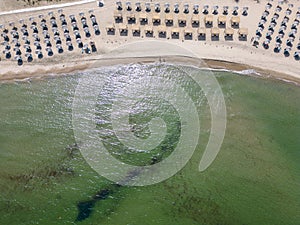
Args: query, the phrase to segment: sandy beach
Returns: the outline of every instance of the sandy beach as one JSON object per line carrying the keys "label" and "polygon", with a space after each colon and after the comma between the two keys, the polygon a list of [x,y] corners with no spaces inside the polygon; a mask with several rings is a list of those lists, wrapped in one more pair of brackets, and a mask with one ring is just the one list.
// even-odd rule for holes
{"label": "sandy beach", "polygon": [[[148,26],[139,25],[139,19],[142,12],[127,12],[125,2],[123,2],[123,10],[118,11],[124,18],[122,23],[115,23],[114,16],[116,6],[115,2],[105,2],[104,7],[98,7],[96,1],[68,6],[61,8],[57,6],[52,10],[48,8],[36,10],[34,9],[20,13],[12,13],[2,12],[0,19],[2,26],[0,33],[5,29],[11,30],[15,26],[18,30],[20,37],[19,41],[24,63],[18,67],[13,50],[11,59],[5,59],[5,44],[0,45],[1,61],[0,81],[22,79],[29,77],[41,76],[49,74],[61,74],[93,67],[137,62],[139,63],[165,61],[167,62],[178,61],[182,64],[187,64],[197,61],[200,66],[237,71],[252,69],[267,77],[275,77],[285,80],[300,82],[300,62],[294,59],[293,53],[297,51],[297,44],[299,40],[299,32],[295,34],[294,42],[288,57],[281,52],[276,54],[273,50],[276,45],[274,40],[280,29],[280,25],[275,26],[269,49],[263,48],[262,44],[268,31],[267,27],[274,13],[279,14],[278,25],[286,14],[285,10],[292,9],[287,24],[286,34],[297,16],[299,1],[293,1],[281,4],[282,10],[277,13],[276,8],[277,2],[272,2],[272,7],[268,9],[269,15],[257,47],[253,46],[252,42],[264,11],[268,2],[264,1],[259,2],[247,0],[238,3],[231,1],[210,1],[202,2],[199,6],[199,28],[205,26],[205,16],[200,12],[207,3],[210,15],[214,5],[218,5],[218,15],[213,15],[213,27],[217,27],[218,21],[224,6],[228,6],[230,11],[226,18],[226,28],[231,22],[232,17],[231,12],[238,5],[239,28],[244,28],[248,30],[247,40],[239,40],[239,29],[234,29],[232,41],[225,40],[224,32],[225,28],[219,28],[219,40],[211,40],[211,28],[206,28],[206,39],[200,41],[197,36],[197,28],[192,28],[191,22],[193,15],[192,10],[197,1],[188,1],[190,13],[186,14],[172,14],[174,21],[174,25],[170,27],[164,27],[166,34],[165,38],[159,37],[159,32],[163,25],[158,26],[151,25],[151,19],[158,15],[162,25],[166,18],[166,14],[163,10],[159,13],[154,13],[154,3],[151,3],[151,13],[147,14]],[[38,22],[44,18],[49,28],[50,40],[53,44],[52,48],[54,53],[51,57],[47,56],[46,45],[43,40],[43,36],[40,30],[39,35],[43,56],[40,60],[34,52],[34,39],[30,25],[33,21],[38,23],[37,27],[41,30]],[[70,21],[69,15],[74,15],[77,21],[82,42],[88,45],[91,41],[95,43],[97,51],[90,54],[83,53],[82,48],[77,48]],[[33,62],[27,62],[24,56],[25,51],[20,29],[25,22],[28,26],[29,38],[31,43]],[[56,51],[55,42],[51,29],[50,16],[56,17],[56,20],[64,51],[61,55]],[[64,36],[59,17],[61,13],[65,15],[69,32],[72,39],[74,51],[67,51],[65,43],[66,36]],[[86,17],[91,36],[86,38],[80,21],[82,17]],[[101,34],[97,36],[93,31],[93,25],[89,17],[95,15]],[[180,27],[177,21],[181,15],[185,15],[186,21],[185,27]],[[157,47],[156,42],[161,46],[175,46],[173,52]],[[127,24],[128,15],[134,15],[136,20],[135,24]],[[179,38],[173,40],[172,33],[174,28],[179,29]],[[190,28],[192,35],[190,39],[185,38],[184,34]],[[106,31],[108,26],[114,27],[115,31],[113,35]],[[140,30],[139,37],[132,34],[137,25]],[[148,38],[145,32],[150,26],[152,30],[152,36]],[[248,7],[247,16],[240,15],[244,7]],[[187,54],[178,54],[176,48],[186,50]],[[282,39],[282,49],[289,36],[285,35]],[[121,35],[120,30],[125,27],[128,35]],[[148,50],[155,48],[155,54],[151,55]],[[180,11],[184,9],[183,1],[179,6]],[[169,1],[171,8],[177,1]],[[12,49],[15,42],[9,41]],[[122,47],[132,44],[133,48]],[[135,8],[135,2],[131,2],[132,7]],[[143,10],[145,1],[141,1]],[[161,9],[165,3],[161,2]],[[118,52],[112,56],[111,52]]]}

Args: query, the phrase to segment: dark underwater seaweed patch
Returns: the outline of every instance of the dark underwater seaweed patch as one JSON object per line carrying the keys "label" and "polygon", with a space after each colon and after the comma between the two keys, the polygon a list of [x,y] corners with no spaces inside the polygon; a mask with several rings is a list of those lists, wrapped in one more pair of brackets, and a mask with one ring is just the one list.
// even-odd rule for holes
{"label": "dark underwater seaweed patch", "polygon": [[25,172],[25,173],[13,175],[6,174],[2,176],[11,181],[15,182],[17,188],[22,188],[25,190],[31,190],[35,189],[36,185],[41,184],[48,184],[51,180],[56,179],[60,179],[63,177],[73,176],[75,174],[74,169],[70,167],[69,162],[71,159],[75,157],[76,152],[79,152],[76,144],[70,145],[65,148],[60,157],[58,157],[56,162],[50,165],[47,163],[42,163],[35,168]]}

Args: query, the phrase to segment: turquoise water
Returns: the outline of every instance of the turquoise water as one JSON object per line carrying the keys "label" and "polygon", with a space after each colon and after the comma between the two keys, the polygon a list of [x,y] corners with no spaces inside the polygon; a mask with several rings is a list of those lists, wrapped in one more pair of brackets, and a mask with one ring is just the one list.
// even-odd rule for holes
{"label": "turquoise water", "polygon": [[[198,105],[201,126],[200,141],[192,158],[180,172],[162,183],[144,187],[121,187],[102,177],[92,170],[79,152],[73,133],[72,118],[72,105],[74,93],[81,73],[61,77],[23,82],[0,84],[0,224],[163,224],[283,224],[299,224],[300,198],[300,161],[299,153],[300,139],[300,90],[297,86],[276,81],[238,75],[227,72],[217,72],[215,74],[222,88],[226,103],[228,120],[226,134],[220,153],[209,169],[202,173],[198,172],[198,165],[209,136],[210,115],[207,104],[200,89],[190,79],[175,73],[175,77]],[[98,123],[100,135],[105,141],[107,147],[115,158],[131,164],[146,165],[159,161],[169,156],[177,142],[181,127],[176,110],[164,100],[149,98],[136,104],[136,109],[130,118],[130,124],[137,124],[134,131],[136,136],[143,139],[149,138],[149,128],[147,124],[153,116],[161,116],[166,123],[168,132],[163,144],[149,152],[134,152],[126,150],[110,132],[106,132],[107,127],[111,131],[110,123]],[[97,118],[100,122],[108,118],[107,107],[115,87],[108,82],[105,90],[98,97],[98,111]],[[115,82],[117,86],[123,83]]]}

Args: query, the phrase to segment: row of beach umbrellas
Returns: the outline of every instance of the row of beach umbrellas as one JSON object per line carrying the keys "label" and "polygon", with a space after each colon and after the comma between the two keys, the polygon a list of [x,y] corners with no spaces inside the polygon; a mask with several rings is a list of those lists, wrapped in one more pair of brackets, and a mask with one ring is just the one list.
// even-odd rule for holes
{"label": "row of beach umbrellas", "polygon": [[[62,40],[59,31],[59,26],[53,12],[49,12],[48,14],[50,17],[50,27],[47,26],[47,22],[43,15],[38,16],[41,20],[39,24],[40,28],[39,30],[38,24],[33,17],[28,18],[31,23],[30,28],[25,24],[24,19],[18,20],[22,25],[20,29],[22,35],[22,39],[24,42],[25,56],[28,62],[33,61],[32,50],[30,43],[29,36],[29,30],[31,30],[35,48],[35,53],[40,60],[43,56],[41,44],[41,40],[38,33],[41,33],[43,37],[46,47],[45,49],[49,57],[54,55],[52,48],[51,37],[53,36],[58,53],[63,53]],[[14,44],[14,48],[13,48],[18,65],[23,65],[21,46],[20,41],[20,35],[16,26],[14,22],[8,24],[13,27],[10,32],[7,28],[0,24],[0,29],[3,29],[1,35],[4,41],[2,44],[5,46],[4,54],[7,59],[12,58],[11,49],[11,44]],[[59,10],[60,16],[59,15],[60,25],[61,29],[62,27],[64,37],[69,51],[71,51],[74,49],[67,22],[66,17],[62,12],[62,10]],[[85,47],[81,40],[81,36],[79,30],[76,19],[74,15],[70,15],[70,18],[75,38],[79,48]],[[79,13],[81,18],[82,28],[87,38],[91,37],[91,35],[87,21],[83,13]],[[100,35],[100,29],[95,16],[90,9],[90,18],[95,35]],[[93,43],[93,50],[97,49]],[[52,36],[49,32],[50,28],[52,31]]]}
{"label": "row of beach umbrellas", "polygon": [[[134,7],[130,1],[126,1],[124,5],[125,5],[125,9],[128,11],[132,11],[134,10],[138,12],[142,11],[144,7],[145,12],[151,12],[151,3],[147,2],[145,3],[143,8],[141,2],[136,2]],[[154,11],[159,14],[162,10],[166,13],[170,13],[171,11],[171,7],[170,3],[165,3],[162,7],[160,3],[154,3]],[[188,14],[191,8],[191,10],[194,14],[198,14],[200,12],[200,8],[199,4],[194,4],[194,5],[190,7],[191,6],[187,3],[183,4],[183,8],[182,12],[186,14]],[[221,8],[217,5],[213,5],[215,6],[212,6],[211,13],[215,15],[219,14],[219,8]],[[175,13],[179,13],[180,11],[180,7],[178,3],[173,4],[173,12]],[[242,7],[241,12],[242,16],[247,16],[248,14],[248,7]],[[202,13],[204,14],[208,14],[209,12],[209,5],[204,5],[202,9]],[[235,16],[239,14],[238,9],[239,11],[239,6],[234,6],[232,10],[232,15],[236,15]],[[227,15],[229,14],[229,7],[227,6],[223,6],[222,10],[222,14]],[[123,4],[121,1],[117,1],[116,4],[117,10],[123,10]]]}
{"label": "row of beach umbrellas", "polygon": [[[279,29],[278,34],[275,39],[275,45],[274,52],[277,53],[281,52],[282,48],[282,40],[286,32],[287,28],[287,24],[290,20],[289,16],[291,15],[293,5],[289,4],[284,16],[280,24],[280,28]],[[288,38],[286,42],[286,46],[283,51],[283,52],[286,57],[290,56],[290,53],[292,49],[294,40],[296,39],[297,28],[299,24],[300,12],[299,14],[300,9],[297,10],[296,16],[290,28],[290,30],[287,34]],[[272,39],[272,35],[274,34],[274,30],[278,23],[279,14],[278,13],[282,11],[282,6],[276,5],[275,12],[271,19],[265,39],[262,44],[265,49],[269,49],[269,45]],[[265,25],[267,21],[267,18],[270,14],[269,10],[271,9],[272,5],[271,3],[267,3],[265,10],[262,15],[256,31],[256,37],[254,40],[254,45],[258,45],[258,41],[262,36],[262,32],[265,28]],[[299,60],[300,40],[297,46],[297,50],[294,54],[294,59]]]}

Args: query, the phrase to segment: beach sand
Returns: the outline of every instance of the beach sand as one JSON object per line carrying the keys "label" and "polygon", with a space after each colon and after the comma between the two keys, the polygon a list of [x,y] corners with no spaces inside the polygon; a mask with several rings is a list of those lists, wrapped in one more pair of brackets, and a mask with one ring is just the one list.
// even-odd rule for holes
{"label": "beach sand", "polygon": [[45,6],[50,5],[58,4],[70,2],[73,2],[73,0],[51,0],[53,1],[45,0],[5,0],[1,0],[0,3],[0,12],[2,11],[6,11],[20,9],[35,7]]}
{"label": "beach sand", "polygon": [[[97,36],[92,32],[91,38],[85,38],[83,31],[81,31],[83,43],[95,42],[97,49],[97,53],[87,54],[82,54],[82,50],[77,48],[75,40],[72,42],[75,48],[71,53],[66,51],[62,54],[55,53],[55,55],[51,57],[46,56],[45,45],[41,40],[44,57],[43,59],[38,59],[33,52],[34,61],[30,63],[24,62],[23,66],[17,66],[15,59],[5,60],[1,54],[0,69],[0,81],[9,80],[22,79],[30,77],[68,73],[74,71],[86,69],[97,66],[102,66],[137,62],[140,63],[164,61],[169,62],[178,61],[182,64],[189,64],[194,61],[201,61],[200,66],[221,69],[227,69],[235,71],[249,70],[253,69],[266,77],[276,77],[285,80],[300,82],[300,63],[293,58],[292,53],[289,57],[285,57],[282,53],[276,54],[272,50],[275,44],[270,43],[270,50],[265,50],[261,45],[257,48],[253,47],[250,39],[255,36],[255,32],[261,16],[268,1],[262,1],[258,3],[255,1],[241,1],[237,3],[228,0],[221,2],[212,0],[200,3],[200,11],[205,3],[210,6],[209,10],[215,5],[219,5],[219,11],[222,11],[222,7],[226,5],[231,9],[238,4],[240,12],[244,6],[249,7],[249,16],[240,16],[240,27],[244,27],[248,28],[248,36],[247,41],[239,41],[236,29],[232,41],[225,41],[223,33],[225,29],[220,29],[220,41],[212,41],[210,38],[210,29],[206,29],[207,37],[205,41],[198,41],[196,35],[197,29],[193,30],[193,40],[185,40],[183,37],[184,28],[180,28],[180,39],[174,39],[170,38],[172,28],[167,28],[167,38],[161,38],[157,37],[158,26],[153,26],[154,37],[145,37],[144,32],[144,26],[140,26],[141,32],[140,37],[133,37],[131,30],[132,25],[128,25],[128,36],[120,36],[118,28],[121,25],[114,23],[113,13],[116,7],[114,2],[106,2],[104,7],[97,7],[95,2],[71,6],[63,8],[63,12],[66,16],[68,23],[70,14],[75,14],[79,27],[81,28],[79,12],[84,12],[89,26],[92,27],[91,22],[88,17],[89,15],[88,11],[92,9],[101,30],[101,35]],[[44,14],[44,18],[49,19],[47,14],[51,9],[13,14],[0,15],[0,18],[5,27],[9,28],[9,22],[16,21],[15,24],[19,26],[18,19],[24,19],[29,23],[29,17],[34,17],[36,22],[40,20],[38,15]],[[174,52],[167,52],[156,46],[155,42],[162,44],[177,46],[173,49],[179,48],[184,49],[191,54],[184,55],[178,54],[174,49]],[[105,29],[108,24],[114,24],[116,32],[116,35],[108,35]],[[294,19],[300,1],[289,1],[294,3],[293,11],[290,17]],[[200,12],[200,27],[203,26],[203,16]],[[155,47],[155,54],[151,55],[148,50]],[[269,14],[273,14],[276,3],[272,2],[273,6]],[[137,48],[124,48],[122,47],[131,44]],[[218,16],[213,16],[214,24],[217,24]],[[280,26],[277,26],[273,36],[274,39]],[[56,7],[53,11],[55,16],[59,17]],[[198,1],[191,1],[189,3],[190,7]],[[227,23],[230,22],[231,15],[227,15]],[[295,42],[299,39],[299,31],[296,35]],[[284,9],[288,8],[288,4],[281,5]],[[161,19],[164,20],[165,13],[161,13]],[[111,58],[111,52],[116,52],[121,54],[115,54]],[[68,27],[72,34],[72,28],[69,22]],[[296,50],[296,44],[295,43],[291,53]],[[293,20],[291,18],[287,26],[290,26]],[[190,20],[187,18],[187,27],[189,27]],[[177,1],[169,1],[171,6]],[[126,16],[127,12],[123,10],[123,15]],[[4,46],[0,46],[1,53]],[[179,7],[183,7],[183,2]],[[61,41],[64,42],[64,36]],[[58,24],[61,22],[57,19]],[[53,47],[54,52],[57,50]],[[261,38],[261,42],[265,38]]]}

